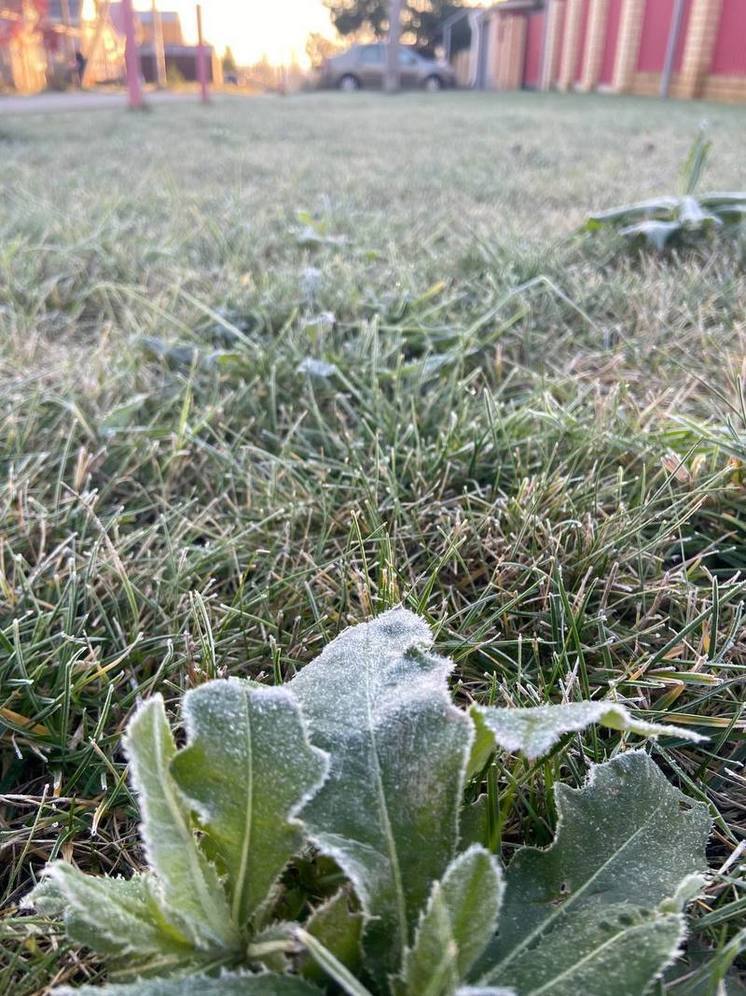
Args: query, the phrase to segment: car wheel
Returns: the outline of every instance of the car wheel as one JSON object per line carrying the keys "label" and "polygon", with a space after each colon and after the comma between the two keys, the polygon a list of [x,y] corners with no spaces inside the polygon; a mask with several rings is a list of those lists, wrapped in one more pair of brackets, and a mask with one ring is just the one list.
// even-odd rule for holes
{"label": "car wheel", "polygon": [[443,82],[439,76],[435,75],[431,75],[425,80],[424,87],[427,92],[437,92],[443,89]]}
{"label": "car wheel", "polygon": [[338,87],[341,91],[350,92],[358,90],[361,88],[361,84],[358,78],[351,74],[345,74],[339,79]]}

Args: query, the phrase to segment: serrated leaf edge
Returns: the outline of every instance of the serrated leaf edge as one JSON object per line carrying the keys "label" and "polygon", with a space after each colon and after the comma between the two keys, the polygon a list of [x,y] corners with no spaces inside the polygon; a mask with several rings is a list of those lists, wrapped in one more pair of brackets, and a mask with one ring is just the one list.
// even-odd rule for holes
{"label": "serrated leaf edge", "polygon": [[[328,778],[330,765],[328,753],[312,744],[309,737],[308,725],[298,700],[288,689],[246,682],[242,679],[231,677],[227,681],[245,689],[248,698],[258,695],[268,700],[274,699],[288,705],[298,720],[304,744],[320,763],[321,772],[319,778],[298,800],[289,811],[287,817],[287,823],[306,837],[304,822],[300,816],[302,809],[318,792]],[[190,689],[184,697],[181,714],[187,740],[186,747],[190,746],[196,737],[195,720],[189,709]],[[263,913],[272,902],[274,895],[274,888],[288,863],[278,872],[265,897],[252,914],[255,920],[261,920]],[[181,790],[197,817],[207,822],[212,815],[208,807]],[[243,848],[244,861],[242,865],[243,882],[248,872],[248,854],[250,847],[250,833],[244,837]],[[241,889],[236,888],[232,911],[234,915],[241,896]],[[249,753],[253,752],[253,745],[249,745]],[[221,683],[226,679],[216,679]]]}
{"label": "serrated leaf edge", "polygon": [[495,873],[498,900],[497,911],[498,918],[504,895],[505,885],[503,872],[498,859],[483,846],[475,843],[454,857],[445,872],[443,878],[433,882],[427,901],[420,913],[411,944],[406,947],[403,952],[401,972],[398,977],[405,984],[408,960],[417,948],[421,932],[436,902],[442,893],[443,887],[443,882],[448,875],[457,875],[462,866],[468,862],[472,855],[477,853],[485,855],[488,859]]}
{"label": "serrated leaf edge", "polygon": [[[513,736],[502,734],[490,726],[488,720],[491,710],[510,713],[523,711],[518,709],[483,706],[475,703],[470,707],[469,712],[477,728],[490,734],[496,746],[512,753],[521,753],[531,762],[547,754],[565,733],[581,732],[595,723],[620,732],[631,732],[647,738],[655,738],[666,735],[701,743],[708,739],[697,732],[668,724],[658,724],[636,719],[623,704],[603,700],[558,704],[556,708],[574,704],[585,707],[586,715],[576,720],[568,719],[566,726],[549,745],[540,750],[522,749],[522,739],[517,735]],[[550,702],[544,705],[527,708],[524,712],[544,709],[548,712],[554,707]]]}
{"label": "serrated leaf edge", "polygon": [[[680,946],[686,938],[686,923],[682,913],[672,914],[666,911],[666,906],[679,900],[689,902],[693,900],[693,896],[688,895],[687,888],[695,878],[704,881],[703,877],[691,872],[682,879],[673,896],[663,900],[654,910],[662,915],[675,915],[679,917],[683,933],[680,937],[671,958],[659,972],[665,971],[676,960]],[[517,954],[526,949],[530,942],[545,932],[547,922],[552,922],[550,917],[516,945],[502,961],[492,967],[479,979],[478,984],[491,984],[493,978],[504,965],[513,961]],[[561,783],[555,784],[555,798],[561,790],[575,792],[583,792],[594,787],[598,771],[611,764],[616,758],[591,766],[588,777],[581,787],[573,789]],[[529,850],[545,853],[552,850],[557,844],[564,821],[561,807],[557,806],[558,817],[552,842],[547,848],[538,848],[525,846],[518,851]],[[637,748],[617,757],[644,757],[652,763],[646,751]],[[595,872],[574,895],[573,901],[584,892],[597,875]],[[532,996],[542,990],[536,990],[530,993],[519,996]],[[652,977],[651,982],[659,977],[659,973]],[[635,831],[636,835],[642,828]],[[567,903],[561,909],[566,909]]]}
{"label": "serrated leaf edge", "polygon": [[[208,913],[212,898],[219,902],[221,897],[228,914],[227,899],[224,892],[214,898],[203,879],[200,862],[204,861],[206,868],[214,873],[216,881],[220,881],[217,869],[198,847],[193,828],[180,810],[179,798],[182,794],[169,774],[170,762],[164,776],[160,779],[167,803],[176,821],[182,824],[184,842],[189,852],[193,872],[192,881],[200,899],[200,903],[205,913],[205,923],[198,924],[183,916],[166,901],[164,883],[155,870],[157,865],[152,856],[152,843],[143,818],[138,828],[148,864],[154,873],[153,893],[157,894],[159,904],[165,912],[174,917],[190,931],[195,948],[204,948],[204,940],[223,948],[232,935],[238,940],[238,930],[228,916],[227,922],[211,923]],[[123,743],[124,749],[129,761],[131,780],[139,801],[142,814],[143,806],[138,761],[133,750],[132,729],[136,720],[145,718],[149,712],[160,712],[171,736],[173,736],[165,710],[165,704],[161,693],[156,693],[139,706],[128,724]]]}

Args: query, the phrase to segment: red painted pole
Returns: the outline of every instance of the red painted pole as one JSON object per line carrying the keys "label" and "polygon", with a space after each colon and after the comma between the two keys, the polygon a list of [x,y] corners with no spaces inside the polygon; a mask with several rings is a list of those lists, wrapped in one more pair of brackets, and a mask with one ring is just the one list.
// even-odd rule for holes
{"label": "red painted pole", "polygon": [[125,50],[125,62],[128,92],[128,103],[130,109],[139,109],[143,107],[143,99],[140,78],[139,52],[136,35],[135,22],[132,0],[122,0],[122,11],[124,23],[126,43]]}
{"label": "red painted pole", "polygon": [[206,55],[206,51],[203,38],[202,21],[202,9],[200,4],[196,4],[196,9],[198,38],[197,59],[197,76],[200,87],[201,99],[202,103],[209,103]]}

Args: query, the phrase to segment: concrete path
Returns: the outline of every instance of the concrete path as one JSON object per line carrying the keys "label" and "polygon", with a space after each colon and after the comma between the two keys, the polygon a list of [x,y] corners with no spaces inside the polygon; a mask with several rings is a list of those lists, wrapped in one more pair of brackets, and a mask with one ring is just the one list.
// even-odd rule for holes
{"label": "concrete path", "polygon": [[[60,93],[44,93],[31,96],[0,96],[0,116],[34,113],[58,113],[82,110],[117,109],[126,107],[127,100],[125,92],[104,92],[94,91],[88,92],[73,91]],[[150,92],[145,94],[145,102],[153,104],[187,102],[196,103],[199,99],[196,93]]]}

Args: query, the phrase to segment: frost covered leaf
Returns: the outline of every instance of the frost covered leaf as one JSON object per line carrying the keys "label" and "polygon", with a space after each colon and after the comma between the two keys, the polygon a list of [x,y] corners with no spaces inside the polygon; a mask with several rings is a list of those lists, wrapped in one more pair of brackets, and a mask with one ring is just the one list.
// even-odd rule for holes
{"label": "frost covered leaf", "polygon": [[620,229],[620,235],[632,240],[642,240],[649,246],[659,251],[664,249],[673,236],[681,232],[683,226],[677,221],[666,221],[649,219]]}
{"label": "frost covered leaf", "polygon": [[441,881],[435,883],[417,929],[413,946],[405,952],[403,969],[404,991],[409,996],[451,996],[484,950],[495,933],[503,890],[502,876],[496,859],[482,847],[474,846],[453,860]]}
{"label": "frost covered leaf", "polygon": [[[350,898],[346,890],[341,890],[322,906],[315,910],[305,925],[307,933],[318,940],[343,966],[353,970],[359,967],[361,956],[361,946],[363,923],[362,913],[350,910]],[[314,980],[321,980],[323,974],[316,963],[307,959],[302,966],[303,975]]]}
{"label": "frost covered leaf", "polygon": [[160,894],[169,917],[176,914],[197,947],[207,948],[216,947],[229,948],[238,945],[238,932],[231,918],[226,896],[215,869],[199,849],[192,828],[189,809],[170,773],[169,766],[176,752],[176,748],[160,694],[143,703],[129,724],[125,744],[130,763],[133,783],[138,795],[142,817],[141,832],[149,865],[158,878]]}
{"label": "frost covered leaf", "polygon": [[225,973],[218,977],[192,976],[180,979],[164,979],[142,980],[132,984],[108,985],[103,987],[85,986],[78,988],[64,987],[53,989],[53,996],[315,996],[320,996],[321,991],[298,977],[269,974],[256,975]]}
{"label": "frost covered leaf", "polygon": [[301,825],[295,814],[320,783],[325,771],[325,757],[308,743],[297,702],[288,692],[278,688],[257,688],[237,679],[211,681],[185,694],[183,713],[188,745],[176,754],[170,766],[174,779],[199,816],[205,850],[227,876],[233,922],[244,927],[266,899],[273,883],[302,842]]}
{"label": "frost covered leaf", "polygon": [[482,986],[468,986],[462,987],[455,991],[455,996],[517,996],[515,990],[511,989],[506,989],[502,987]]}
{"label": "frost covered leaf", "polygon": [[287,685],[298,698],[310,728],[312,742],[330,754],[330,777],[301,814],[309,835],[322,851],[333,857],[349,877],[371,921],[365,932],[366,955],[372,974],[382,983],[388,972],[396,972],[433,882],[442,877],[456,849],[458,811],[463,789],[466,760],[473,735],[469,718],[451,703],[446,681],[453,663],[431,653],[432,633],[424,621],[400,607],[343,632]]}
{"label": "frost covered leaf", "polygon": [[165,919],[152,896],[152,879],[139,875],[129,879],[97,877],[85,874],[72,865],[59,861],[49,866],[41,883],[26,899],[25,904],[33,906],[44,915],[64,915],[67,934],[73,940],[103,954],[133,955],[144,958],[156,953],[163,956],[188,957],[192,951],[187,938]]}
{"label": "frost covered leaf", "polygon": [[677,952],[683,933],[683,919],[678,909],[692,897],[692,887],[702,884],[695,874],[705,867],[705,847],[710,823],[706,805],[693,802],[669,783],[645,753],[633,751],[593,768],[588,784],[579,790],[557,785],[558,831],[553,845],[545,851],[528,848],[519,851],[507,870],[505,899],[500,921],[500,931],[480,965],[480,983],[514,986],[521,995],[574,996],[580,992],[619,996],[641,993]]}
{"label": "frost covered leaf", "polygon": [[472,803],[463,806],[460,815],[460,827],[459,844],[460,848],[466,848],[473,844],[487,844],[489,839],[490,818],[490,803],[487,793],[481,795]]}
{"label": "frost covered leaf", "polygon": [[671,725],[663,725],[637,720],[621,705],[606,701],[592,701],[540,706],[528,708],[508,708],[472,706],[471,713],[477,728],[476,744],[482,747],[477,756],[475,751],[470,762],[470,771],[477,769],[484,763],[485,736],[490,733],[494,744],[512,753],[521,753],[531,760],[541,757],[557,744],[563,735],[570,732],[578,732],[595,723],[620,731],[629,731],[644,737],[672,736],[697,742],[707,739],[692,731]]}

